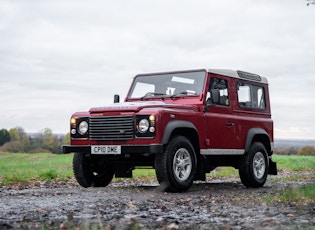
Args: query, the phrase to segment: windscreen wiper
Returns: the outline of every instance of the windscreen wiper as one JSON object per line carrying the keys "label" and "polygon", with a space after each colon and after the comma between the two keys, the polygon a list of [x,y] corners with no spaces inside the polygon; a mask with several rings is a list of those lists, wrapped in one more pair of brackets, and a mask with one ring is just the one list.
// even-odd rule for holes
{"label": "windscreen wiper", "polygon": [[163,93],[159,93],[153,92],[149,92],[147,93],[143,96],[140,98],[142,100],[147,97],[158,96],[163,96],[167,94]]}
{"label": "windscreen wiper", "polygon": [[170,98],[173,98],[179,95],[198,95],[195,93],[184,91],[182,92],[181,92],[171,95]]}

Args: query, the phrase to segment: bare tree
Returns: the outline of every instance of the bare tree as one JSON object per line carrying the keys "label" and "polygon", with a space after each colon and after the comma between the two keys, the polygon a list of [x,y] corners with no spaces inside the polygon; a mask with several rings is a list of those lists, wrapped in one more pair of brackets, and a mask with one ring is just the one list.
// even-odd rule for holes
{"label": "bare tree", "polygon": [[315,0],[306,0],[307,4],[307,6],[311,5],[315,5]]}

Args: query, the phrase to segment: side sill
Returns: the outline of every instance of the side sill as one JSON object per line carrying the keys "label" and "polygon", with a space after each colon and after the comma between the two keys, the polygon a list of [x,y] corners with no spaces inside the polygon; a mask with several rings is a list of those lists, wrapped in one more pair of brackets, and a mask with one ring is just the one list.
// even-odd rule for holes
{"label": "side sill", "polygon": [[243,155],[245,152],[245,150],[243,149],[201,149],[200,152],[201,155]]}

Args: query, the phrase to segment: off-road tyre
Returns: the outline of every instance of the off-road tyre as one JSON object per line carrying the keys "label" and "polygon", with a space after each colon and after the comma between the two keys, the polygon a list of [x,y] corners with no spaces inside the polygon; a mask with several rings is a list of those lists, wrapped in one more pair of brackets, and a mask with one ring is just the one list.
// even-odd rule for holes
{"label": "off-road tyre", "polygon": [[81,153],[74,153],[73,162],[73,170],[75,177],[77,181],[81,186],[86,188],[89,187],[105,187],[110,183],[113,178],[115,172],[115,168],[111,165],[103,160],[99,158],[97,159],[90,156],[86,156],[85,154]]}
{"label": "off-road tyre", "polygon": [[241,181],[246,187],[250,187],[255,188],[261,187],[265,184],[267,177],[269,169],[269,165],[268,156],[265,146],[260,142],[254,142],[247,153],[245,153],[245,155],[241,157],[239,165],[239,174]]}
{"label": "off-road tyre", "polygon": [[160,184],[160,188],[162,191],[173,192],[182,192],[186,191],[190,188],[193,183],[197,170],[197,161],[196,154],[194,148],[191,143],[186,137],[182,136],[176,136],[171,139],[169,143],[166,147],[164,153],[156,155],[155,160],[155,167],[157,179]]}

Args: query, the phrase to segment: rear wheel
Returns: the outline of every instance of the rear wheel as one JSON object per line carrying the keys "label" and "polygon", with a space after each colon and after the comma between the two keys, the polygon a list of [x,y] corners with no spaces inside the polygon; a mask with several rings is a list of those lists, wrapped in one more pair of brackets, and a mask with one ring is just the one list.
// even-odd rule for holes
{"label": "rear wheel", "polygon": [[155,167],[157,178],[163,190],[173,192],[180,192],[188,190],[191,186],[195,177],[196,173],[197,165],[196,155],[193,147],[189,140],[185,137],[181,136],[175,136],[170,142],[167,146],[163,154],[156,155],[155,160]]}
{"label": "rear wheel", "polygon": [[240,162],[239,173],[242,183],[247,187],[252,187],[256,188],[258,187],[262,187],[266,181],[269,168],[268,161],[268,155],[265,147],[262,143],[258,142],[255,142],[251,147],[249,151],[241,158]]}
{"label": "rear wheel", "polygon": [[110,183],[113,178],[115,172],[115,168],[103,159],[93,158],[82,153],[75,153],[73,159],[73,169],[75,177],[78,183],[83,187],[105,187]]}

